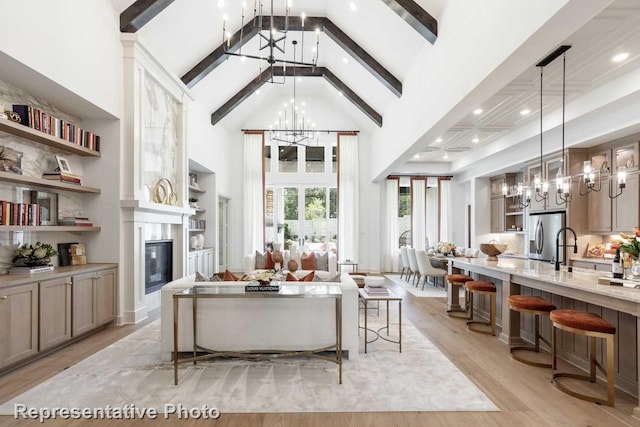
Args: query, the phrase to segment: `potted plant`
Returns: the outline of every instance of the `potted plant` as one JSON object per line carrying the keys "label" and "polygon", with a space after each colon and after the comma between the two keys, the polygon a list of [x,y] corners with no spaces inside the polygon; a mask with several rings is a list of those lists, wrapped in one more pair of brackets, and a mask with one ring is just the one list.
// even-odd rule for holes
{"label": "potted plant", "polygon": [[36,242],[34,245],[30,244],[24,244],[14,251],[13,263],[17,266],[31,266],[48,265],[50,262],[50,257],[56,256],[58,253],[51,245],[46,243]]}

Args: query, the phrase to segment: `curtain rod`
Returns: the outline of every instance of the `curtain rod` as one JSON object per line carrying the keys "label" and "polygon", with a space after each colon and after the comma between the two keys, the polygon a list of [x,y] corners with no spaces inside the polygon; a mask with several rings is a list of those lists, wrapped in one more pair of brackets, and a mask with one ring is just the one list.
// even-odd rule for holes
{"label": "curtain rod", "polygon": [[[329,133],[359,133],[359,130],[327,130],[313,129],[308,132]],[[285,132],[292,132],[295,130],[285,129],[241,129],[242,132],[268,132],[272,131]]]}

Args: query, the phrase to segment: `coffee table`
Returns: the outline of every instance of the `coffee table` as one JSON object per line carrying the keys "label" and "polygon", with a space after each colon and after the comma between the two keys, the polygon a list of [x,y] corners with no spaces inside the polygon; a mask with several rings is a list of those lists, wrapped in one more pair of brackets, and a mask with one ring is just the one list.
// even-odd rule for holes
{"label": "coffee table", "polygon": [[[379,338],[386,341],[398,344],[400,354],[402,350],[402,298],[393,293],[391,290],[388,290],[388,295],[382,295],[370,294],[364,289],[359,289],[360,298],[364,304],[364,328],[365,353],[367,353],[367,345],[375,341]],[[381,301],[386,302],[387,306],[386,321],[386,325],[376,330],[368,329],[368,313],[367,306],[370,301],[380,302]],[[398,326],[399,332],[399,336],[397,341],[389,339],[389,302],[393,301],[397,301],[399,313],[398,312],[399,320]],[[369,342],[368,338],[368,333],[370,331],[372,332],[377,336]],[[381,331],[386,328],[386,336],[382,335]]]}

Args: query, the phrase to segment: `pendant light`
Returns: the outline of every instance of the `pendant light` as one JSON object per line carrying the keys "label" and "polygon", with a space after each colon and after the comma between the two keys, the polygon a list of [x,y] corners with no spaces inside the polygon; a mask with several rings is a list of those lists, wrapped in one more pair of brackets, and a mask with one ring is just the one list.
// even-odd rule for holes
{"label": "pendant light", "polygon": [[540,67],[540,172],[534,175],[534,180],[535,198],[537,202],[542,202],[548,199],[548,192],[549,186],[548,182],[545,178],[545,175],[543,159],[543,73],[544,65],[539,64],[536,66]]}
{"label": "pendant light", "polygon": [[565,153],[565,108],[566,86],[566,50],[563,54],[563,71],[562,94],[562,153],[561,151],[562,159],[562,165],[556,177],[556,203],[559,204],[570,202],[572,198],[571,193],[571,175],[565,170],[568,176],[564,177],[562,171],[567,168],[565,161],[566,158]]}

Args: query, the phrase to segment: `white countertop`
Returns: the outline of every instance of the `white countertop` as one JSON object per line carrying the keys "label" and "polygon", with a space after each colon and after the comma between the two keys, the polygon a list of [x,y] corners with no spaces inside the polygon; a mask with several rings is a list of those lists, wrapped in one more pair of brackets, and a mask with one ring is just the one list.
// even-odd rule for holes
{"label": "white countertop", "polygon": [[560,271],[555,271],[552,263],[512,258],[504,258],[497,261],[489,261],[485,258],[454,258],[454,266],[463,269],[467,267],[473,271],[474,267],[495,271],[500,273],[546,283],[551,285],[574,289],[615,298],[640,304],[640,289],[635,289],[626,285],[624,287],[598,284],[598,279],[602,277],[611,277],[611,273],[579,268],[574,268],[573,272],[569,273],[566,266],[562,266]]}
{"label": "white countertop", "polygon": [[571,257],[571,260],[576,261],[581,261],[593,263],[598,264],[606,264],[610,265],[612,262],[612,258],[597,258],[577,257]]}

